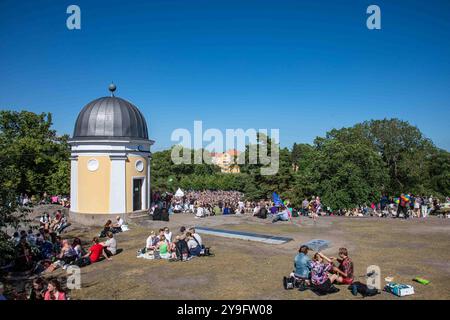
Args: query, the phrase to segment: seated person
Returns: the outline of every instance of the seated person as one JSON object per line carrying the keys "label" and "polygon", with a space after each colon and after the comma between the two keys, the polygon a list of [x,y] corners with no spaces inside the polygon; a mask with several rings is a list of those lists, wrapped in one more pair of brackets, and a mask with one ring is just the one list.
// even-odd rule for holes
{"label": "seated person", "polygon": [[146,243],[145,252],[150,251],[155,249],[157,242],[157,238],[154,231],[151,231],[149,236],[146,241]]}
{"label": "seated person", "polygon": [[22,237],[19,243],[16,247],[15,266],[15,271],[27,271],[31,269],[33,265],[33,259],[31,247],[27,241],[27,237]]}
{"label": "seated person", "polygon": [[71,225],[67,220],[68,219],[64,216],[66,215],[62,215],[62,216],[58,224],[56,225],[55,226],[55,230],[57,234],[61,234],[65,229]]}
{"label": "seated person", "polygon": [[98,237],[94,237],[92,243],[93,241],[93,244],[86,255],[82,257],[85,259],[89,258],[89,262],[92,263],[98,262],[100,260],[100,256],[102,255],[108,260],[113,260],[104,252],[104,248],[103,245],[99,243],[99,241]]}
{"label": "seated person", "polygon": [[10,240],[12,242],[13,246],[17,246],[20,242],[21,238],[19,232],[15,231],[13,235]]}
{"label": "seated person", "polygon": [[182,212],[182,208],[180,204],[178,203],[176,204],[175,205],[173,211],[175,213],[180,213]]}
{"label": "seated person", "polygon": [[51,222],[49,228],[52,231],[56,231],[56,226],[60,223],[62,216],[61,210],[57,210],[57,211],[54,218]]}
{"label": "seated person", "polygon": [[311,280],[312,284],[316,286],[320,290],[325,292],[329,290],[331,286],[337,278],[337,275],[328,273],[334,268],[331,262],[324,263],[324,255],[318,252],[314,255],[313,260],[311,263]]}
{"label": "seated person", "polygon": [[205,217],[205,212],[203,207],[201,206],[199,206],[196,210],[196,214],[194,215],[198,218]]}
{"label": "seated person", "polygon": [[323,255],[323,258],[331,262],[337,260],[340,266],[336,267],[333,267],[333,271],[337,276],[336,282],[340,284],[345,284],[349,285],[353,283],[353,264],[352,260],[348,256],[348,250],[345,248],[339,248],[339,259],[332,258],[328,258]]}
{"label": "seated person", "polygon": [[172,231],[171,233],[168,227],[165,227],[163,233],[166,239],[169,243],[172,242]]}
{"label": "seated person", "polygon": [[37,240],[35,235],[33,234],[33,230],[31,229],[29,229],[26,238],[27,236],[27,240],[30,245],[35,246],[36,244],[36,240]]}
{"label": "seated person", "polygon": [[[158,236],[156,238],[156,243],[160,242],[161,239],[164,235],[164,228],[160,228],[158,232]],[[167,240],[166,238],[165,240]]]}
{"label": "seated person", "polygon": [[[294,275],[296,277],[306,279],[310,279],[311,270],[312,268],[312,264],[311,260],[307,254],[309,249],[306,245],[302,245],[299,250],[299,252],[296,256],[294,260],[294,268],[295,266]],[[307,280],[307,284],[310,284],[309,280]]]}
{"label": "seated person", "polygon": [[220,215],[222,213],[220,207],[217,205],[215,205],[213,209],[213,214],[216,215]]}
{"label": "seated person", "polygon": [[282,208],[284,209],[280,212],[274,215],[274,219],[273,217],[272,223],[274,223],[278,221],[289,221],[289,209],[288,209],[285,207]]}
{"label": "seated person", "polygon": [[201,247],[196,239],[192,236],[191,232],[187,232],[186,235],[187,244],[190,256],[196,256],[200,255],[201,251]]}
{"label": "seated person", "polygon": [[99,236],[102,237],[100,238],[106,237],[107,233],[113,230],[112,227],[112,222],[111,220],[107,220],[106,225],[105,223],[104,227]]}
{"label": "seated person", "polygon": [[102,244],[104,248],[104,251],[109,258],[117,253],[117,242],[112,232],[108,232],[107,235],[108,239],[104,242]]}
{"label": "seated person", "polygon": [[175,253],[175,257],[180,260],[187,260],[189,256],[189,249],[187,244],[185,234],[180,234],[182,235],[177,235],[173,244],[173,248],[172,249]]}
{"label": "seated person", "polygon": [[112,226],[112,230],[110,230],[114,233],[122,232],[122,226],[124,223],[123,219],[119,216],[117,216],[116,219],[116,223]]}
{"label": "seated person", "polygon": [[39,278],[34,279],[32,283],[32,287],[29,294],[28,299],[29,300],[43,300],[46,290],[46,286],[44,281],[42,278],[38,277]]}
{"label": "seated person", "polygon": [[66,297],[64,292],[61,288],[61,286],[58,280],[54,279],[50,280],[47,287],[47,291],[46,291],[44,296],[44,300],[66,300]]}
{"label": "seated person", "polygon": [[62,240],[62,245],[60,253],[58,257],[64,264],[69,264],[75,260],[76,260],[77,256],[77,253],[74,248],[70,245],[68,240],[64,239],[66,240]]}
{"label": "seated person", "polygon": [[77,254],[76,252],[66,239],[61,241],[63,242],[62,243],[61,248],[59,253],[56,257],[57,261],[56,261],[49,266],[46,270],[46,272],[52,272],[56,269],[61,266],[64,266],[73,262],[77,259]]}
{"label": "seated person", "polygon": [[40,219],[40,227],[46,229],[44,230],[48,230],[49,229],[50,221],[49,213],[45,212]]}
{"label": "seated person", "polygon": [[161,237],[160,235],[159,241],[156,246],[156,250],[159,251],[159,256],[163,259],[170,259],[171,255],[169,251],[169,245],[167,241],[166,240],[164,235],[162,235]]}
{"label": "seated person", "polygon": [[77,237],[73,240],[72,244],[72,248],[75,250],[77,257],[77,259],[79,259],[84,255],[84,251],[81,244],[81,240]]}
{"label": "seated person", "polygon": [[199,246],[201,247],[203,246],[202,241],[202,240],[201,236],[197,233],[196,232],[195,228],[194,227],[190,227],[192,228],[189,228],[189,233],[190,231],[192,238],[193,236],[194,241],[196,241]]}
{"label": "seated person", "polygon": [[259,210],[255,216],[262,219],[266,219],[267,217],[268,212],[266,207],[263,205],[262,205]]}

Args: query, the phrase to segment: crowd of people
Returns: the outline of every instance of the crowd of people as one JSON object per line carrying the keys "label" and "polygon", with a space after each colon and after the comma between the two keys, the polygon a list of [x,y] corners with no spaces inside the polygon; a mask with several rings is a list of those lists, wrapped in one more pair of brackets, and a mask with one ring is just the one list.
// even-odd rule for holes
{"label": "crowd of people", "polygon": [[[319,196],[313,196],[302,201],[300,206],[292,206],[288,200],[284,203],[275,203],[269,200],[253,201],[245,201],[245,195],[237,191],[187,191],[180,197],[170,193],[162,194],[158,193],[152,194],[152,206],[150,211],[151,215],[157,210],[165,210],[167,214],[182,213],[190,213],[199,218],[223,214],[251,214],[260,218],[273,218],[272,222],[281,221],[288,221],[291,217],[306,216],[315,220],[320,216],[365,216],[409,218],[424,218],[439,211],[441,204],[438,198],[431,196],[427,197],[410,194],[402,194],[398,197],[382,196],[377,202],[365,203],[353,208],[332,209],[324,205]],[[446,197],[445,203],[450,203],[450,198]]]}
{"label": "crowd of people", "polygon": [[[411,218],[425,218],[438,212],[441,208],[441,204],[439,198],[431,196],[430,197],[403,193],[398,197],[390,197],[383,195],[378,202],[373,202],[369,204],[365,203],[355,208],[347,209],[341,209],[333,211],[329,208],[323,210],[318,214],[325,215],[357,216],[361,217],[366,216],[402,218],[406,219]],[[450,200],[448,196],[444,202],[449,204]]]}
{"label": "crowd of people", "polygon": [[[24,272],[30,275],[46,275],[50,276],[58,268],[67,269],[70,265],[81,267],[104,260],[110,261],[117,252],[117,241],[113,234],[118,232],[119,226],[124,221],[119,217],[115,224],[110,223],[110,228],[104,228],[100,234],[100,238],[106,238],[101,242],[99,237],[94,237],[90,245],[85,248],[81,239],[77,237],[70,239],[64,238],[60,235],[70,224],[60,209],[53,214],[43,213],[39,220],[39,226],[36,233],[31,227],[28,231],[24,230],[14,232],[10,239],[15,250],[13,257],[8,265],[3,271],[12,272]],[[24,298],[29,299],[59,300],[67,298],[64,292],[61,288],[58,281],[54,279],[46,283],[40,278],[33,283],[33,287],[40,292],[34,291],[34,293]]]}
{"label": "crowd of people", "polygon": [[138,258],[153,259],[165,259],[173,261],[188,261],[194,257],[210,255],[209,249],[204,246],[201,236],[197,233],[194,227],[187,229],[183,225],[175,236],[168,227],[160,228],[157,235],[154,231],[151,231],[146,241],[145,247],[138,251]]}
{"label": "crowd of people", "polygon": [[[36,277],[32,282],[32,286],[22,297],[16,296],[17,299],[24,299],[33,301],[46,300],[67,300],[68,298],[66,293],[64,289],[63,289],[59,280],[55,278],[53,278],[47,281],[41,277]],[[4,295],[4,287],[3,283],[0,283],[0,300],[8,300]]]}
{"label": "crowd of people", "polygon": [[30,206],[38,204],[41,205],[46,205],[51,204],[60,205],[66,208],[70,208],[70,197],[66,195],[48,195],[46,191],[40,196],[36,197],[35,195],[30,196],[27,194],[20,194],[17,198],[17,203],[22,206]]}

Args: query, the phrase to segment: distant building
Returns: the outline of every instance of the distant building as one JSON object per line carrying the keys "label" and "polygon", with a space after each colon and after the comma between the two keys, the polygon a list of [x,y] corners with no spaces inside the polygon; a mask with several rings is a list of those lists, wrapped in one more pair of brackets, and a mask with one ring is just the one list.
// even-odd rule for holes
{"label": "distant building", "polygon": [[214,164],[220,167],[222,173],[237,173],[241,172],[239,167],[236,163],[236,159],[239,155],[240,153],[239,151],[232,149],[234,150],[229,150],[223,153],[220,153],[214,152],[210,154],[213,165]]}

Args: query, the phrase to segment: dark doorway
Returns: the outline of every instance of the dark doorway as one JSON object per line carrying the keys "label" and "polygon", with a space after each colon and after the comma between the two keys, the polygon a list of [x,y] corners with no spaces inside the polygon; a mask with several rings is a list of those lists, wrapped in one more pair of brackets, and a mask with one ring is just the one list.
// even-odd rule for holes
{"label": "dark doorway", "polygon": [[143,180],[141,179],[134,179],[133,182],[133,211],[143,210],[142,209],[142,184]]}

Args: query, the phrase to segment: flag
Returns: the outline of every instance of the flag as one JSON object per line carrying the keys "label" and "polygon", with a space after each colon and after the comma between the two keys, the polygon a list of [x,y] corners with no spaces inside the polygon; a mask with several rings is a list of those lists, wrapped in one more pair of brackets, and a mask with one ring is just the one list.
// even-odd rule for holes
{"label": "flag", "polygon": [[273,201],[275,205],[276,206],[280,206],[284,205],[281,199],[276,192],[273,192]]}

